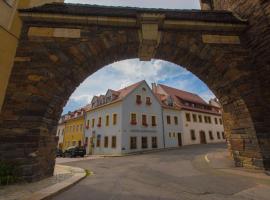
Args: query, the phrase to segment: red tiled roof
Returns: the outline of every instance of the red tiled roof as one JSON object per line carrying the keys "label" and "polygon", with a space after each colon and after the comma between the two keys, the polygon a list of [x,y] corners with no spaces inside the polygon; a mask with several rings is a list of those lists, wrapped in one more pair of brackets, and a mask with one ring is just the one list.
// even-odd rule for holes
{"label": "red tiled roof", "polygon": [[173,97],[176,102],[180,101],[178,99],[178,98],[191,102],[192,102],[204,105],[208,105],[203,99],[196,94],[188,92],[174,88],[160,84],[158,85],[169,95]]}
{"label": "red tiled roof", "polygon": [[[205,102],[201,97],[196,94],[188,92],[174,88],[160,84],[159,83],[158,87],[161,87],[167,95],[167,96],[165,94],[155,94],[159,100],[162,106],[162,107],[170,109],[185,110],[193,111],[198,112],[207,113],[209,114],[220,115],[220,113],[216,111],[212,110],[210,110],[194,107],[184,105],[181,101],[181,99],[189,102],[202,105],[211,107],[212,108],[218,108]],[[174,101],[174,105],[173,106],[169,106],[163,101],[165,101],[167,97],[168,96],[170,96],[172,97]]]}
{"label": "red tiled roof", "polygon": [[103,104],[99,106],[92,108],[92,107],[87,109],[87,111],[99,108],[104,106],[109,105],[113,103],[115,103],[122,100],[128,95],[137,87],[142,83],[146,81],[143,81],[145,80],[138,82],[126,87],[116,91],[112,90],[110,90],[114,92],[113,93],[118,95],[118,97],[112,101],[108,103]]}

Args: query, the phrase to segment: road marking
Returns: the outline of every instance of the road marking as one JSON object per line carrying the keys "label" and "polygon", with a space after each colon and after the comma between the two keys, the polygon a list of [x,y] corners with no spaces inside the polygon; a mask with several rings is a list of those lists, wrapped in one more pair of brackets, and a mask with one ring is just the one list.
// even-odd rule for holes
{"label": "road marking", "polygon": [[210,163],[210,159],[209,161],[208,156],[206,153],[205,158],[206,162]]}

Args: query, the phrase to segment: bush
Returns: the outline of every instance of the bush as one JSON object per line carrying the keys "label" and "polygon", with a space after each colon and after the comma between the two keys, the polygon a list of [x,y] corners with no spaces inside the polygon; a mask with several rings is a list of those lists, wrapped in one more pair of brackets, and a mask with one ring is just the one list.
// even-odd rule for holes
{"label": "bush", "polygon": [[5,163],[1,162],[0,163],[0,185],[7,185],[15,183],[18,180],[15,174],[16,173],[16,169],[15,165]]}

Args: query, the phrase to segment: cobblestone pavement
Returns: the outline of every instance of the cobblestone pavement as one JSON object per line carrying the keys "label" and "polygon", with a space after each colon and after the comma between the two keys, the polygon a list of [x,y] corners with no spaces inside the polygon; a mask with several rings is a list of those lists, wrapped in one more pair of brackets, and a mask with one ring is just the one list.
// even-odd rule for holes
{"label": "cobblestone pavement", "polygon": [[253,199],[260,200],[269,200],[270,194],[270,181],[227,173],[221,171],[222,165],[218,165],[218,169],[212,167],[205,159],[205,155],[224,150],[227,147],[223,144],[214,145],[208,145],[188,146],[180,149],[154,153],[122,157],[98,159],[89,161],[89,160],[67,163],[69,165],[76,166],[93,171],[94,175],[87,177],[76,185],[68,190],[54,197],[53,200],[78,200],[82,199],[107,200],[156,200],[188,200],[193,199],[208,200],[212,200],[216,199],[221,200],[225,199],[230,200],[249,200]]}

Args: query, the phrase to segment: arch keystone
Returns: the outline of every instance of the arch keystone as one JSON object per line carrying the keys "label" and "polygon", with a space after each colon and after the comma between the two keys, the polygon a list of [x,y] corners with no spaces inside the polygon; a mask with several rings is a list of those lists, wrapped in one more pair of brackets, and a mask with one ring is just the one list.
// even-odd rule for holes
{"label": "arch keystone", "polygon": [[155,56],[157,48],[160,42],[161,37],[161,33],[159,30],[159,26],[162,25],[165,18],[165,14],[147,13],[143,13],[138,16],[138,22],[140,25],[141,29],[139,30],[140,44],[138,55],[141,61],[148,61]]}

